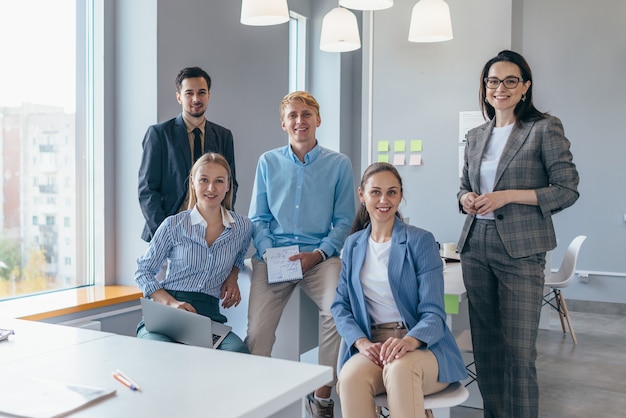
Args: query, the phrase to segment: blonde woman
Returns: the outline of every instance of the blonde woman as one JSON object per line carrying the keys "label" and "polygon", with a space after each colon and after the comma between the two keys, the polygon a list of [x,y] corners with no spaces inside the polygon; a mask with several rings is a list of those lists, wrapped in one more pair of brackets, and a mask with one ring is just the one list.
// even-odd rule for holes
{"label": "blonde woman", "polygon": [[[232,205],[233,181],[228,163],[220,154],[207,153],[197,160],[190,173],[189,184],[189,209],[169,217],[159,226],[146,253],[138,259],[135,280],[145,296],[164,304],[206,316],[217,322],[226,322],[227,318],[220,313],[220,298],[224,309],[239,305],[241,296],[237,282],[237,273],[243,266],[252,233],[252,224],[248,218],[231,211]],[[248,353],[247,347],[239,337],[231,332],[221,344],[218,349]],[[142,319],[137,328],[137,337],[163,341],[173,341],[169,336],[147,332]],[[155,278],[165,260],[169,263],[165,279],[160,282]]]}

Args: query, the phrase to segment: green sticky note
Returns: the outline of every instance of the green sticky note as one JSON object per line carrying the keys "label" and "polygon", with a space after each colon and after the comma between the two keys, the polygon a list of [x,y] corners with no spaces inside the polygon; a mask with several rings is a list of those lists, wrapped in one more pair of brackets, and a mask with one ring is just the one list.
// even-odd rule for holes
{"label": "green sticky note", "polygon": [[378,152],[385,152],[389,151],[389,141],[387,140],[382,140],[378,142]]}
{"label": "green sticky note", "polygon": [[459,296],[457,295],[446,295],[448,294],[444,295],[444,302],[445,312],[448,314],[453,314],[455,315],[459,313]]}
{"label": "green sticky note", "polygon": [[383,162],[388,163],[389,161],[389,154],[378,154],[378,162]]}
{"label": "green sticky note", "polygon": [[406,141],[402,140],[398,140],[394,141],[394,151],[397,152],[405,152],[406,148]]}
{"label": "green sticky note", "polygon": [[421,152],[422,150],[422,140],[411,140],[410,147],[411,152]]}

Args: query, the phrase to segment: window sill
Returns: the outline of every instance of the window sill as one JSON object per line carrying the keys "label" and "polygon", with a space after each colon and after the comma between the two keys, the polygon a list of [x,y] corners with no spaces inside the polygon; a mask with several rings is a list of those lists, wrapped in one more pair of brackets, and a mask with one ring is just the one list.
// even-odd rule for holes
{"label": "window sill", "polygon": [[89,310],[137,300],[143,295],[137,287],[131,286],[89,286],[80,288],[60,291],[14,299],[4,301],[0,301],[0,318],[4,317],[39,321],[69,314],[77,313]]}

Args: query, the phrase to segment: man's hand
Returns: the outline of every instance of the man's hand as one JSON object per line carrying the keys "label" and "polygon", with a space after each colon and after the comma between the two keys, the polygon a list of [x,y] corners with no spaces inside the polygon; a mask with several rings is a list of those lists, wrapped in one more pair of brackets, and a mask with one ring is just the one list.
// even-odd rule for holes
{"label": "man's hand", "polygon": [[241,301],[241,295],[240,290],[238,286],[238,277],[239,269],[233,266],[233,269],[227,278],[223,283],[221,289],[221,294],[220,299],[223,299],[222,307],[226,309],[234,306],[238,306]]}
{"label": "man's hand", "polygon": [[323,256],[318,252],[301,252],[290,257],[289,258],[290,261],[300,260],[303,274],[305,273],[316,265],[323,261]]}

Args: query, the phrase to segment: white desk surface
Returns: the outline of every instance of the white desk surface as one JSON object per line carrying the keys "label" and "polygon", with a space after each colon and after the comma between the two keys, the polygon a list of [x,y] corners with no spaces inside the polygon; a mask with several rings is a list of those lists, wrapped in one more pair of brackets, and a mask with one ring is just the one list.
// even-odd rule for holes
{"label": "white desk surface", "polygon": [[12,329],[15,330],[15,335],[11,335],[8,340],[0,342],[0,364],[29,357],[67,347],[73,346],[88,341],[112,336],[114,334],[109,333],[56,325],[38,322],[8,318],[0,318],[0,328]]}
{"label": "white desk surface", "polygon": [[[115,396],[100,401],[74,413],[72,417],[108,418],[117,416],[150,417],[267,417],[295,404],[301,405],[302,398],[314,389],[327,383],[332,379],[332,369],[328,367],[169,343],[158,342],[105,333],[98,339],[90,331],[48,324],[32,327],[28,324],[14,323],[16,334],[9,343],[0,342],[0,357],[3,361],[2,374],[44,378],[65,382],[114,388],[118,391]],[[111,373],[117,369],[122,370],[142,388],[142,392],[134,392],[114,380]],[[46,331],[37,343],[49,349],[30,350],[30,355],[19,356],[12,352],[21,350],[35,338],[27,335],[40,330]],[[72,343],[62,347],[56,342],[69,335]],[[48,326],[58,328],[58,334],[48,333]],[[48,346],[45,337],[50,337],[54,344]],[[5,361],[5,355],[12,360]]]}

